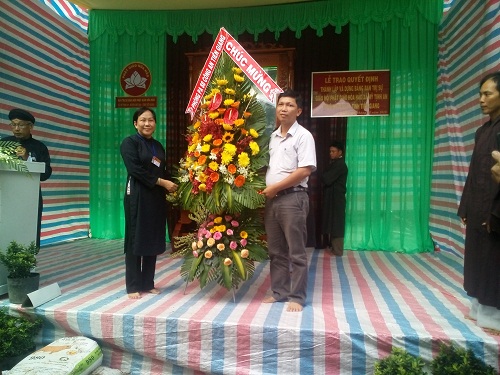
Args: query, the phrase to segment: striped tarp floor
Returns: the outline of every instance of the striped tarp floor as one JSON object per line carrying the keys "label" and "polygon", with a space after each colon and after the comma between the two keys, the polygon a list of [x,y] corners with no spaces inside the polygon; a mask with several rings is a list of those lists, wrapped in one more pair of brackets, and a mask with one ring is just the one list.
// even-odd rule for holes
{"label": "striped tarp floor", "polygon": [[200,290],[197,281],[186,285],[179,273],[182,260],[163,255],[158,258],[156,284],[163,292],[159,295],[148,295],[139,300],[128,300],[124,288],[124,260],[121,240],[86,239],[41,248],[37,270],[41,273],[41,286],[58,282],[63,295],[36,308],[36,313],[46,320],[38,344],[45,345],[63,336],[82,335],[95,339],[104,350],[104,365],[134,374],[372,374],[375,362],[389,353],[392,346],[401,347],[429,362],[436,354],[442,342],[452,342],[470,349],[487,363],[498,369],[500,337],[489,335],[465,317],[468,311],[469,301],[462,288],[462,259],[443,253],[407,255],[396,253],[347,251],[342,258],[333,257],[321,250],[309,250],[309,265],[308,302],[302,313],[289,313],[283,303],[261,304],[270,286],[268,261],[258,264],[253,278],[233,293],[215,284]]}

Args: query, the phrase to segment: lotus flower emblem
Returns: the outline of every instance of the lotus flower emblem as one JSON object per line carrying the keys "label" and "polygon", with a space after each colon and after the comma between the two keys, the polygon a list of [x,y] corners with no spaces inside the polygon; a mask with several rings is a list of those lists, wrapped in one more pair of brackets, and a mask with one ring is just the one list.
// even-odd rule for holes
{"label": "lotus flower emblem", "polygon": [[147,80],[147,78],[141,77],[139,73],[135,70],[131,75],[130,77],[125,79],[126,85],[125,89],[129,89],[135,87],[142,88],[146,88],[145,84]]}

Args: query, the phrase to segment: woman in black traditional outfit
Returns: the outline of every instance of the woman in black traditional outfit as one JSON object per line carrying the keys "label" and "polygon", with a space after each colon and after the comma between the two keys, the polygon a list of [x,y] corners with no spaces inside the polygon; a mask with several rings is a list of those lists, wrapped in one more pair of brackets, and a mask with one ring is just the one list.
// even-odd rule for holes
{"label": "woman in black traditional outfit", "polygon": [[142,107],[134,113],[133,120],[137,133],[126,138],[122,142],[120,150],[127,172],[127,179],[124,200],[125,222],[125,235],[124,246],[126,270],[126,288],[129,298],[136,299],[140,298],[142,292],[157,294],[161,293],[154,285],[155,268],[157,255],[164,253],[166,249],[166,191],[173,192],[178,186],[167,178],[165,159],[165,151],[161,143],[152,138],[156,127],[156,115],[154,111],[146,107]]}

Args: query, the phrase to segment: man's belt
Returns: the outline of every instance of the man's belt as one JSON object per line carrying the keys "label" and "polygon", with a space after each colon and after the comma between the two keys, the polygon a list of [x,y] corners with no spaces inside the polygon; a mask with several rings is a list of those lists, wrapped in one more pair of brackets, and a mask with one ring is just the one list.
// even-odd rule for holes
{"label": "man's belt", "polygon": [[295,186],[297,187],[291,187],[280,191],[276,194],[276,198],[277,197],[285,195],[292,193],[299,192],[308,192],[308,189],[304,187],[300,186]]}

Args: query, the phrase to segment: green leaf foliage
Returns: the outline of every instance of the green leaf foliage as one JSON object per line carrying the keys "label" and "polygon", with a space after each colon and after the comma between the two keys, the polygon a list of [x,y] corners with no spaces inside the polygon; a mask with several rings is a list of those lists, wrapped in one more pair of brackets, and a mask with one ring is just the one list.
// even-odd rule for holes
{"label": "green leaf foliage", "polygon": [[22,316],[14,316],[9,314],[9,310],[5,307],[1,307],[0,312],[0,362],[8,358],[24,354],[28,354],[35,350],[35,344],[34,339],[42,327],[42,318],[30,318]]}
{"label": "green leaf foliage", "polygon": [[4,264],[8,272],[8,277],[13,278],[27,278],[31,275],[31,270],[36,266],[37,262],[36,255],[38,254],[39,250],[34,241],[27,246],[21,245],[15,241],[11,241],[5,252],[0,250],[0,262]]}

